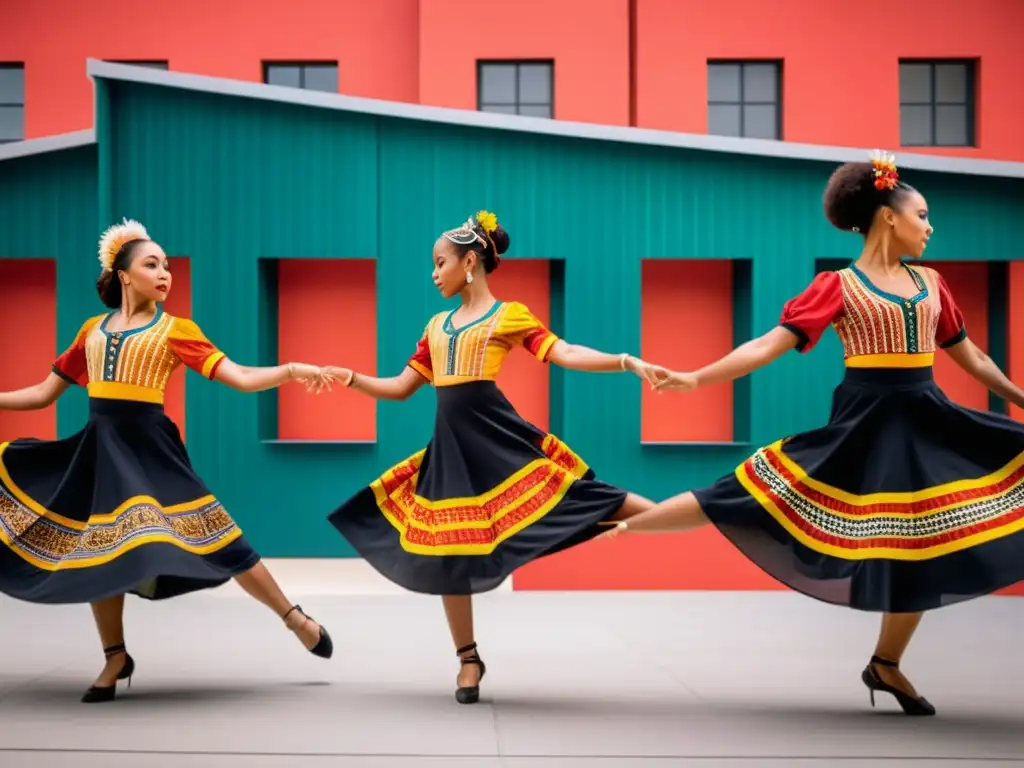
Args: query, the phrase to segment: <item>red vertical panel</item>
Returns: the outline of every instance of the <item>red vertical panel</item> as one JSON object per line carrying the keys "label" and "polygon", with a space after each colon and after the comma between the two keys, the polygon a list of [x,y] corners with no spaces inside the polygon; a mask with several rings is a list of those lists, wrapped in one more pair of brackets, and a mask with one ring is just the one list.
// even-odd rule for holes
{"label": "red vertical panel", "polygon": [[[737,550],[710,526],[705,530],[683,534],[626,537],[610,542],[595,542],[529,564],[514,574],[515,590],[709,590],[782,589],[781,585],[739,554]],[[642,275],[642,355],[647,359],[677,369],[692,370],[727,353],[733,347],[732,265],[729,261],[645,260]],[[732,386],[725,385],[687,394],[644,394],[642,420],[644,441],[733,441]]]}
{"label": "red vertical panel", "polygon": [[[0,259],[0,349],[4,349],[4,361],[0,368],[0,391],[16,390],[39,383],[48,375],[57,352],[56,325],[55,261],[47,259]],[[56,435],[56,409],[52,407],[36,411],[0,411],[0,442],[25,436],[53,440]],[[65,347],[72,342],[72,336],[58,340]]]}
{"label": "red vertical panel", "polygon": [[[376,289],[375,266],[373,260],[285,259],[278,263],[278,358],[280,363],[301,362],[319,365],[337,365],[376,376]],[[376,401],[359,393],[337,387],[319,396],[308,393],[299,383],[290,383],[278,390],[278,438],[283,440],[372,441],[376,440]],[[324,307],[338,309],[325,314]]]}
{"label": "red vertical panel", "polygon": [[[541,363],[520,347],[512,351],[506,361],[498,380],[500,388],[523,417],[545,431],[549,424],[549,395],[550,379],[548,365]],[[489,276],[489,284],[497,299],[505,301],[517,301],[525,304],[538,319],[546,325],[550,323],[550,266],[548,260],[504,260],[499,268]]]}
{"label": "red vertical panel", "polygon": [[[163,304],[164,311],[177,317],[192,318],[191,309],[191,287],[190,260],[186,257],[171,257],[172,288]],[[169,379],[165,392],[165,412],[178,425],[183,441],[185,438],[186,419],[185,410],[185,394],[186,378],[184,366],[180,366]],[[202,318],[197,318],[197,322],[202,329]],[[212,339],[213,343],[217,343],[217,339]]]}
{"label": "red vertical panel", "polygon": [[[728,353],[733,347],[732,263],[728,261],[676,260],[645,260],[642,265],[641,354],[644,359],[677,370],[692,371]],[[733,384],[727,382],[706,387],[691,393],[657,393],[644,388],[642,398],[641,438],[646,442],[729,442],[733,441]]]}
{"label": "red vertical panel", "polygon": [[[963,312],[968,333],[974,344],[988,352],[988,264],[975,262],[955,263],[943,263],[931,264],[940,273],[951,288],[956,302]],[[989,396],[987,388],[960,368],[943,352],[939,351],[936,356],[935,373],[936,381],[950,399],[964,406],[981,410],[989,410]]]}

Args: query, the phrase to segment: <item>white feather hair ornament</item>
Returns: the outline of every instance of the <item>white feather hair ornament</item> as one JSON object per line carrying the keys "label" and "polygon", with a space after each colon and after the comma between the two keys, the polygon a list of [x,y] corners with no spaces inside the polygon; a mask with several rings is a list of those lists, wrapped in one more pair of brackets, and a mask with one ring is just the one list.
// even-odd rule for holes
{"label": "white feather hair ornament", "polygon": [[134,240],[150,240],[148,232],[140,222],[124,218],[121,224],[116,224],[108,228],[103,234],[99,242],[98,256],[103,272],[110,271],[116,255],[124,244]]}

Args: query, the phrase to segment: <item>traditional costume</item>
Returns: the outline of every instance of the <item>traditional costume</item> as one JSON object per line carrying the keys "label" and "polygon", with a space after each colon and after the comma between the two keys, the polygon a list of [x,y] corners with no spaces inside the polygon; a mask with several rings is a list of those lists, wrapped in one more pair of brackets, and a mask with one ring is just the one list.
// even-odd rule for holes
{"label": "traditional costume", "polygon": [[[69,438],[53,441],[22,439],[0,443],[0,591],[14,598],[37,603],[82,603],[129,593],[156,600],[217,586],[253,567],[260,560],[234,521],[194,471],[176,425],[163,413],[164,388],[172,372],[183,363],[211,380],[225,356],[204,335],[193,321],[168,315],[158,307],[154,319],[143,327],[116,332],[107,328],[114,313],[87,319],[66,351],[55,361],[52,371],[72,384],[88,387],[90,415],[85,428]],[[101,262],[108,271],[119,247],[132,239],[148,239],[144,228],[134,221],[109,229],[101,243]]]}
{"label": "traditional costume", "polygon": [[[446,595],[471,594],[492,590],[524,563],[583,542],[606,530],[598,525],[607,520],[624,504],[627,492],[596,480],[593,470],[561,440],[523,420],[495,383],[507,354],[519,345],[543,363],[558,340],[522,303],[495,301],[488,312],[473,322],[457,327],[452,320],[455,310],[437,314],[429,321],[408,365],[435,387],[437,402],[435,429],[427,447],[392,467],[328,516],[331,522],[363,558],[387,578],[410,591]],[[444,234],[455,243],[466,244],[479,237],[470,223]]]}
{"label": "traditional costume", "polygon": [[757,451],[728,476],[694,494],[709,520],[753,562],[790,588],[824,601],[869,611],[920,612],[986,594],[1024,579],[1024,425],[1000,415],[963,408],[950,401],[933,380],[933,361],[937,348],[950,348],[968,338],[964,320],[947,284],[934,269],[904,265],[918,288],[913,296],[901,296],[879,289],[857,266],[818,275],[804,292],[786,304],[779,323],[798,338],[797,350],[807,353],[831,324],[842,342],[847,374],[835,391],[829,422],[825,427],[787,437]]}

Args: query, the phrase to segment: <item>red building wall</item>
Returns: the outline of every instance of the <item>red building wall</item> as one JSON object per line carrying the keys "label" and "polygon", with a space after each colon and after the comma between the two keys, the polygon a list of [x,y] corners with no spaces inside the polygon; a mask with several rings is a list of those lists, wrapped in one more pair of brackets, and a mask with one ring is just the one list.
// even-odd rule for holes
{"label": "red building wall", "polygon": [[1018,127],[1024,114],[1017,78],[1024,69],[1024,48],[1016,42],[1024,23],[1024,3],[1014,0],[860,0],[854,13],[846,4],[783,0],[540,0],[296,0],[288,3],[253,3],[246,0],[135,2],[128,0],[37,0],[6,4],[0,27],[0,61],[26,63],[27,135],[33,137],[86,128],[92,124],[92,94],[84,59],[167,59],[172,70],[260,82],[263,60],[337,60],[341,93],[472,109],[476,106],[476,59],[554,58],[556,118],[629,125],[631,99],[635,99],[638,126],[699,133],[706,131],[706,61],[710,58],[783,58],[783,128],[786,141],[899,148],[898,58],[979,57],[977,148],[926,150],[965,156],[1024,160]]}
{"label": "red building wall", "polygon": [[93,120],[92,86],[85,72],[86,58],[113,60],[167,60],[174,71],[261,82],[263,60],[338,60],[340,92],[352,95],[411,102],[418,101],[418,34],[419,0],[294,0],[278,3],[243,0],[163,0],[141,3],[130,0],[36,0],[5,3],[0,18],[0,62],[24,62],[26,83],[26,131],[29,138],[91,127]]}
{"label": "red building wall", "polygon": [[849,146],[900,148],[898,59],[981,58],[978,70],[976,148],[913,149],[960,156],[1024,160],[1024,147],[1019,126],[1024,114],[1019,78],[1024,69],[1024,46],[1020,46],[1020,30],[1024,30],[1024,4],[1016,0],[977,0],[968,4],[955,0],[860,0],[856,3],[764,0],[637,0],[637,112],[640,126],[700,134],[706,130],[706,63],[708,59],[783,59],[783,138],[790,141]]}

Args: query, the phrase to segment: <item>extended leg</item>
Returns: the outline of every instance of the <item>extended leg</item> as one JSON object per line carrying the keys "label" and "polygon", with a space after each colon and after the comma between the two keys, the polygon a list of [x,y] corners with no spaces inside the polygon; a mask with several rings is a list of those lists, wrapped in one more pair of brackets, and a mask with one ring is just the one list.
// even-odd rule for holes
{"label": "extended leg", "polygon": [[624,503],[622,505],[610,519],[615,521],[624,520],[629,520],[640,514],[648,511],[657,505],[651,500],[634,493],[629,492]]}
{"label": "extended leg", "polygon": [[297,635],[306,649],[323,658],[330,658],[333,648],[330,637],[324,628],[304,613],[300,607],[290,602],[264,564],[260,562],[248,571],[236,577],[236,582],[250,595],[268,607],[284,620],[287,627]]}
{"label": "extended leg", "polygon": [[686,492],[648,507],[649,502],[641,497],[630,494],[620,511],[613,519],[627,523],[629,533],[661,533],[690,530],[701,527],[709,522],[692,492]]}

